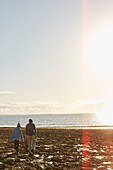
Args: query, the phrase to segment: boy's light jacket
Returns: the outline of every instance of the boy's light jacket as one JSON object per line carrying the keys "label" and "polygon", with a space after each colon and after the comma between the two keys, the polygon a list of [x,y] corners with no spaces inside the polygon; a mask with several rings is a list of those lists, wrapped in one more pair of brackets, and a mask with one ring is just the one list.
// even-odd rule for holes
{"label": "boy's light jacket", "polygon": [[12,141],[16,140],[20,140],[20,138],[24,141],[21,129],[18,127],[17,127],[13,130],[12,137]]}

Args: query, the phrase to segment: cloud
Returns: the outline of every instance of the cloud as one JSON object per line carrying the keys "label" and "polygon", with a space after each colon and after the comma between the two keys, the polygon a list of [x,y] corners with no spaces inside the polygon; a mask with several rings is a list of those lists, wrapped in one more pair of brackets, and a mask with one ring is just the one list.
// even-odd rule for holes
{"label": "cloud", "polygon": [[80,107],[80,109],[84,111],[84,109],[87,113],[91,112],[89,113],[97,113],[101,111],[102,111],[102,110],[104,107],[106,103],[106,100],[102,99],[104,100],[87,100],[85,101],[79,100],[78,103]]}
{"label": "cloud", "polygon": [[91,101],[84,101],[80,100],[82,101],[78,101],[71,103],[68,104],[64,103],[60,103],[57,101],[50,101],[46,102],[44,101],[39,101],[23,102],[19,102],[5,103],[1,103],[0,106],[0,114],[6,113],[13,114],[37,114],[56,113],[94,113],[99,112],[103,109],[105,104],[103,100],[102,102],[101,100],[97,102],[95,99],[95,101],[89,100]]}
{"label": "cloud", "polygon": [[16,91],[0,91],[0,94],[12,94],[16,93]]}

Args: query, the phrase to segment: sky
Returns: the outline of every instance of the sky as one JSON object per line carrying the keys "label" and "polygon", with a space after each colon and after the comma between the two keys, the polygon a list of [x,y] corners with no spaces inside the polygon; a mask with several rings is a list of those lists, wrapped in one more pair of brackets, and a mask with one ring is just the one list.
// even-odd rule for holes
{"label": "sky", "polygon": [[113,40],[113,1],[99,0],[21,0],[17,1],[13,0],[0,0],[0,114],[24,114],[69,113],[108,113],[112,114],[113,96],[113,52],[112,48]]}

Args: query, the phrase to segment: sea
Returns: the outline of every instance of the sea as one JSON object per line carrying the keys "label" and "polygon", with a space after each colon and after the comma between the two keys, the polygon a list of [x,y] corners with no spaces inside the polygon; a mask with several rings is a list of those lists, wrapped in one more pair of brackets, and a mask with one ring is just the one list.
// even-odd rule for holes
{"label": "sea", "polygon": [[46,114],[28,115],[0,115],[0,127],[15,127],[19,121],[22,127],[25,127],[29,120],[30,119],[32,119],[35,124],[37,128],[107,128],[111,127],[112,129],[113,124],[111,123],[112,124],[103,123],[98,117],[96,114],[90,114],[92,113],[85,114],[86,113],[82,114]]}

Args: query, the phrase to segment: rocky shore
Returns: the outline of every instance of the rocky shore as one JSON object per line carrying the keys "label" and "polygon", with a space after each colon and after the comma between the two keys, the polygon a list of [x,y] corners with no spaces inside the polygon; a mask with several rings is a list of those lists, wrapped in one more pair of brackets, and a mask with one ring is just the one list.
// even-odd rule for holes
{"label": "rocky shore", "polygon": [[[0,130],[0,169],[5,170],[42,170],[42,169],[47,170],[84,170],[95,170],[97,169],[102,170],[113,169],[113,130],[111,129],[84,129],[85,130],[79,129],[42,129],[37,129],[37,138],[35,154],[30,154],[26,146],[26,142],[22,143],[20,142],[19,150],[19,154],[16,156],[11,139],[13,128],[6,128],[1,127]],[[25,136],[25,130],[26,129],[22,128],[23,136]]]}

